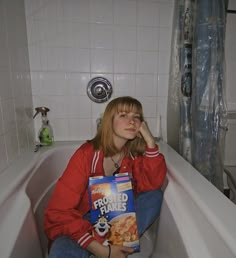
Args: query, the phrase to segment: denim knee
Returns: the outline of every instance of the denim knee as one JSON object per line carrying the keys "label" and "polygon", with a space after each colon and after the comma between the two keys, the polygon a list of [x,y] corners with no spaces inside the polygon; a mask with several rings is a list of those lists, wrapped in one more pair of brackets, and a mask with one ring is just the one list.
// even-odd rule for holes
{"label": "denim knee", "polygon": [[162,190],[157,189],[159,190],[155,190],[147,192],[142,193],[138,195],[135,201],[136,211],[137,221],[138,225],[139,235],[142,235],[149,226],[159,217],[163,198],[163,194]]}
{"label": "denim knee", "polygon": [[49,258],[89,258],[89,252],[84,249],[75,241],[71,239],[67,236],[60,236],[62,237],[58,237],[52,244],[49,254]]}

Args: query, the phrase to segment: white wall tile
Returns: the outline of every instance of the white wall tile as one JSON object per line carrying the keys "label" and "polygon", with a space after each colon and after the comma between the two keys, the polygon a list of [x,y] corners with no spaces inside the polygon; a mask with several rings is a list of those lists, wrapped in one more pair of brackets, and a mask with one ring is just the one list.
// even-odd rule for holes
{"label": "white wall tile", "polygon": [[115,26],[114,29],[114,47],[115,49],[132,50],[136,50],[136,27],[132,26]]}
{"label": "white wall tile", "polygon": [[76,97],[71,96],[69,100],[68,107],[68,114],[69,118],[91,118],[91,101],[87,98],[82,97],[84,96],[74,96]]}
{"label": "white wall tile", "polygon": [[71,46],[83,48],[88,48],[89,44],[90,44],[89,37],[89,24],[85,23],[72,23],[72,32],[73,36],[72,37],[71,36],[73,45]]}
{"label": "white wall tile", "polygon": [[235,42],[236,41],[236,37],[235,33],[232,33],[232,32],[235,27],[235,21],[236,19],[234,14],[228,14],[227,17],[226,33],[225,38],[226,36],[226,43],[227,41],[231,42]]}
{"label": "white wall tile", "polygon": [[135,75],[133,74],[117,74],[116,76],[115,74],[114,89],[114,95],[117,96],[125,95],[126,96],[134,96],[135,94]]}
{"label": "white wall tile", "polygon": [[38,1],[38,2],[35,6],[34,10],[35,14],[34,15],[35,19],[40,20],[55,20],[59,19],[59,15],[58,11],[59,11],[57,2],[55,1],[47,1],[44,5],[40,5],[40,1]]}
{"label": "white wall tile", "polygon": [[135,90],[136,92],[136,96],[156,96],[157,92],[157,75],[151,74],[137,74],[136,77],[136,86]]}
{"label": "white wall tile", "polygon": [[90,38],[91,48],[95,48],[112,49],[113,47],[113,28],[111,25],[97,24],[91,24],[90,27]]}
{"label": "white wall tile", "polygon": [[6,149],[4,135],[0,135],[0,175],[7,166],[8,161],[7,158]]}
{"label": "white wall tile", "polygon": [[[77,127],[84,131],[84,126],[80,124],[82,120],[87,124],[86,131],[80,132],[84,137],[90,134],[90,138],[96,131],[96,118],[103,112],[107,102],[102,104],[94,103],[88,98],[86,90],[88,82],[92,77],[103,76],[110,80],[113,86],[112,98],[124,95],[136,96],[142,100],[152,128],[154,129],[157,109],[156,99],[159,94],[166,96],[167,81],[169,60],[171,27],[160,14],[160,10],[168,14],[168,7],[172,8],[173,1],[144,0],[89,0],[71,0],[67,1],[51,1],[43,5],[25,2],[32,7],[27,7],[28,11],[34,9],[30,20],[27,16],[27,24],[33,19],[37,25],[33,24],[30,28],[33,39],[29,39],[30,44],[30,62],[32,69],[32,85],[34,106],[47,105],[50,109],[50,119],[57,129],[54,139],[78,139]],[[40,126],[40,119],[36,118],[35,123],[36,127]],[[38,31],[38,37],[32,33],[33,27]],[[62,121],[68,121],[68,131]],[[162,88],[158,88],[157,77],[159,81]],[[52,17],[46,17],[51,13]],[[162,77],[158,77],[161,73]]]}
{"label": "white wall tile", "polygon": [[74,49],[75,63],[75,71],[86,72],[90,72],[90,53],[88,49]]}
{"label": "white wall tile", "polygon": [[137,34],[137,46],[138,50],[151,51],[158,51],[159,39],[158,35],[159,33],[159,28],[149,27],[138,27]]}
{"label": "white wall tile", "polygon": [[168,90],[169,80],[169,76],[166,74],[160,74],[158,77],[158,96],[160,97],[164,96],[162,97],[167,97],[168,95]]}
{"label": "white wall tile", "polygon": [[20,153],[24,153],[24,152],[28,151],[29,147],[28,139],[28,135],[27,130],[25,126],[21,127],[18,128],[18,133],[19,147],[19,151]]}
{"label": "white wall tile", "polygon": [[[9,67],[9,55],[7,46],[3,45],[6,43],[0,41],[0,45],[1,49],[0,54],[0,69],[3,70],[5,70],[3,69]],[[0,35],[0,37],[4,37],[6,35]]]}
{"label": "white wall tile", "polygon": [[[17,126],[18,129],[23,126],[25,125],[27,119],[26,116],[24,103],[26,98],[22,95],[20,95],[15,99],[14,103],[15,109],[15,115],[14,117],[16,121]],[[13,123],[12,121],[14,128],[15,126],[15,121]],[[14,116],[14,111],[11,111],[13,114]],[[32,120],[32,115],[31,118]]]}
{"label": "white wall tile", "polygon": [[159,114],[160,114],[162,118],[166,118],[167,116],[167,97],[157,97],[157,109]]}
{"label": "white wall tile", "polygon": [[35,146],[35,140],[36,132],[34,124],[34,122],[32,119],[27,125],[26,123],[27,137],[28,137],[29,151],[34,150]]}
{"label": "white wall tile", "polygon": [[[29,54],[30,58],[29,59],[30,63],[31,71],[41,71],[43,66],[42,65],[41,60],[43,52],[42,52],[40,47],[36,46],[29,46],[28,51],[29,49]],[[44,65],[44,69],[48,69],[45,67]]]}
{"label": "white wall tile", "polygon": [[136,69],[136,52],[134,51],[125,51],[119,50],[121,51],[116,50],[114,54],[114,72],[117,73],[135,73]]}
{"label": "white wall tile", "polygon": [[155,137],[157,134],[157,122],[156,124],[157,119],[155,118],[153,118],[145,117],[145,121],[146,121],[150,130]]}
{"label": "white wall tile", "polygon": [[162,119],[161,117],[161,135],[163,139],[167,139],[167,129],[166,131],[167,125],[167,119],[163,117]]}
{"label": "white wall tile", "polygon": [[95,23],[113,24],[113,11],[112,0],[90,0],[90,22]]}
{"label": "white wall tile", "polygon": [[66,95],[68,91],[67,90],[67,84],[66,75],[65,73],[53,72],[51,73],[44,73],[44,74],[41,84],[41,88],[40,95]]}
{"label": "white wall tile", "polygon": [[89,1],[87,0],[67,0],[65,1],[58,1],[58,2],[61,6],[62,11],[63,15],[63,19],[66,20],[72,21],[87,22],[89,21]]}
{"label": "white wall tile", "polygon": [[137,7],[136,2],[135,0],[133,1],[120,0],[118,1],[114,1],[114,24],[125,25],[131,25],[135,26],[136,24],[137,16],[136,9]]}
{"label": "white wall tile", "polygon": [[39,59],[41,63],[40,64],[40,68],[35,70],[38,71],[45,71],[45,72],[49,71],[48,66],[48,52],[50,51],[48,47],[40,47],[39,50],[39,52],[38,52],[40,56],[39,55]]}
{"label": "white wall tile", "polygon": [[13,96],[11,97],[16,98],[20,95],[24,96],[27,92],[27,79],[25,74],[21,72],[12,72],[11,77],[11,84]]}
{"label": "white wall tile", "polygon": [[32,95],[39,95],[41,92],[42,81],[43,79],[44,73],[38,72],[31,72],[31,83],[32,91]]}
{"label": "white wall tile", "polygon": [[112,50],[104,50],[100,49],[102,50],[91,50],[91,72],[96,73],[112,73],[113,71],[113,54]]}
{"label": "white wall tile", "polygon": [[[78,61],[77,65],[76,62],[77,58],[79,60],[79,53],[78,54],[77,50],[79,51],[79,48],[64,48],[63,51],[63,66],[62,71],[71,72],[75,71],[79,71],[81,69]],[[89,67],[89,56],[87,56],[86,65],[87,70]]]}
{"label": "white wall tile", "polygon": [[5,135],[6,144],[6,148],[8,160],[9,163],[13,162],[19,155],[19,147],[18,142],[17,131],[15,130],[10,130],[12,131],[8,131]]}
{"label": "white wall tile", "polygon": [[8,62],[8,55],[7,38],[7,30],[5,16],[4,8],[0,6],[0,47],[1,51],[0,52],[0,68],[3,67],[5,67]]}
{"label": "white wall tile", "polygon": [[69,119],[65,118],[54,118],[51,123],[51,124],[53,131],[54,139],[56,139],[58,141],[63,141],[68,140],[69,134]]}
{"label": "white wall tile", "polygon": [[58,47],[59,48],[50,47],[48,48],[47,57],[47,69],[50,71],[61,71],[63,69],[64,63],[63,49]]}
{"label": "white wall tile", "polygon": [[156,117],[156,110],[157,108],[156,97],[145,97],[141,96],[143,97],[137,97],[140,101],[142,103],[144,114],[145,117],[154,118]]}
{"label": "white wall tile", "polygon": [[94,103],[93,101],[92,106],[92,119],[93,121],[99,118],[104,111],[107,104],[107,102],[103,103]]}
{"label": "white wall tile", "polygon": [[170,52],[168,51],[160,51],[158,55],[158,73],[161,74],[169,74],[170,64]]}
{"label": "white wall tile", "polygon": [[1,136],[4,132],[3,118],[2,109],[2,103],[0,100],[0,134]]}
{"label": "white wall tile", "polygon": [[67,76],[67,94],[71,96],[79,96],[77,95],[86,96],[87,94],[87,85],[90,79],[90,73],[69,73],[65,76]]}
{"label": "white wall tile", "polygon": [[62,27],[62,23],[59,22],[55,20],[56,21],[52,20],[47,21],[47,19],[44,23],[43,33],[44,32],[43,38],[43,42],[44,46],[51,47],[60,47],[61,45],[61,41],[63,44],[63,34],[61,33],[61,29],[64,29],[65,26]]}
{"label": "white wall tile", "polygon": [[89,138],[93,138],[96,134],[97,130],[97,120],[95,117],[93,120],[92,118],[91,129],[91,137]]}
{"label": "white wall tile", "polygon": [[4,131],[5,133],[11,130],[16,130],[16,127],[15,112],[13,99],[9,99],[11,100],[2,101],[2,109],[3,121]]}
{"label": "white wall tile", "polygon": [[151,2],[138,2],[137,15],[137,24],[143,26],[155,26],[155,27],[159,26],[159,3]]}
{"label": "white wall tile", "polygon": [[27,24],[28,44],[28,46],[30,46],[36,44],[38,42],[39,42],[40,37],[39,36],[40,31],[39,29],[38,22],[36,21],[31,17],[27,18],[31,21]]}
{"label": "white wall tile", "polygon": [[171,3],[159,3],[159,11],[160,19],[159,23],[160,27],[167,27],[171,28],[172,24],[173,10],[173,4]]}
{"label": "white wall tile", "polygon": [[90,139],[91,137],[91,119],[69,119],[69,140],[83,140]]}
{"label": "white wall tile", "polygon": [[172,27],[161,27],[159,30],[159,51],[170,51],[171,47],[171,42],[172,30],[170,28]]}
{"label": "white wall tile", "polygon": [[[114,86],[114,93],[112,97],[119,95],[134,94],[144,102],[145,109],[148,113],[148,120],[154,129],[156,114],[160,112],[163,117],[163,121],[166,121],[166,107],[168,91],[169,62],[172,24],[173,0],[119,0],[90,0],[46,1],[33,1],[25,0],[25,7],[27,14],[27,23],[30,63],[33,78],[32,85],[34,96],[34,106],[46,105],[50,107],[50,120],[55,121],[55,126],[58,130],[56,136],[60,139],[78,139],[78,127],[81,135],[90,137],[93,133],[94,120],[104,108],[107,103],[101,104],[91,103],[86,94],[86,86],[89,79],[100,74],[109,78]],[[28,104],[29,97],[24,94],[17,99],[13,99],[12,88],[16,97],[19,88],[25,92],[24,83],[25,79],[10,81],[16,71],[11,71],[7,61],[9,57],[4,44],[0,39],[0,71],[1,75],[0,90],[0,100],[9,101],[19,108],[16,117],[17,124],[24,121],[24,98]],[[230,107],[235,107],[236,93],[234,89],[235,73],[234,51],[235,34],[230,31],[235,27],[234,15],[227,17],[227,28],[231,29],[226,35],[226,43],[230,50],[227,56],[230,61],[227,65],[227,101]],[[23,24],[20,24],[15,35],[10,35],[10,40],[19,36],[19,41],[15,40],[10,43],[15,49],[11,56],[15,61],[13,67],[26,66],[25,53],[20,53],[17,44],[21,43],[26,39],[21,32]],[[84,107],[89,102],[91,106],[89,113],[78,113],[74,109],[79,104],[69,105],[78,95],[85,102]],[[0,15],[1,36],[7,33],[13,33],[15,29],[9,31],[4,27],[6,23],[4,16]],[[69,122],[71,116],[82,116],[87,127],[81,125],[80,117],[73,119]],[[99,48],[112,51],[107,55],[93,50]],[[14,19],[10,19],[9,25],[14,26]],[[62,121],[68,121],[68,131],[65,125]],[[44,76],[50,74],[50,78],[44,80]],[[28,135],[32,135],[29,130],[33,128],[29,125]],[[141,87],[146,81],[146,88]],[[12,12],[19,11],[16,7]],[[17,1],[18,6],[23,1]],[[14,1],[8,7],[14,6]],[[126,88],[127,84],[133,87]],[[22,86],[16,88],[17,84]]]}
{"label": "white wall tile", "polygon": [[[24,0],[1,1],[0,8],[0,74],[1,79],[0,86],[0,166],[0,174],[13,161],[28,148],[28,129],[34,127],[32,122],[29,126],[29,121],[32,121],[32,113],[28,110],[32,110],[32,96],[29,75],[28,44],[32,44],[36,41],[35,34],[32,34],[33,28],[29,27],[31,31],[31,40],[27,41],[24,7]],[[20,148],[19,147],[18,138],[21,137]],[[38,65],[37,68],[41,69],[41,65]],[[34,69],[36,66],[32,61]],[[31,48],[29,51],[34,54]],[[37,27],[33,29],[37,32]],[[20,126],[24,124],[24,128]]]}
{"label": "white wall tile", "polygon": [[11,75],[9,71],[10,70],[0,70],[0,79],[1,77],[0,84],[0,99],[3,99],[1,100],[12,98],[12,92],[11,79]]}
{"label": "white wall tile", "polygon": [[141,51],[137,53],[137,73],[150,73],[157,74],[158,72],[158,60],[157,52],[152,52],[142,51],[141,53]]}

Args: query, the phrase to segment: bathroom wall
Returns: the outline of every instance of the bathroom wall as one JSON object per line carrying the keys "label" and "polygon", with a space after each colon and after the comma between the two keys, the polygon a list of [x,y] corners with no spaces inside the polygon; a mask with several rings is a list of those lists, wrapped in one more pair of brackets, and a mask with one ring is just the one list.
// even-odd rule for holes
{"label": "bathroom wall", "polygon": [[[166,113],[170,51],[172,24],[172,16],[174,0],[40,0],[25,0],[26,17],[28,38],[33,100],[34,107],[45,105],[50,108],[49,117],[54,130],[55,140],[75,140],[91,138],[95,134],[96,120],[103,111],[106,104],[100,104],[94,103],[87,97],[86,88],[88,81],[92,78],[99,75],[105,76],[112,83],[114,91],[112,98],[123,95],[130,95],[138,98],[143,103],[146,118],[154,134],[157,135],[157,117],[161,115],[164,139],[166,135]],[[36,117],[35,122],[36,131],[40,126],[40,117]]]}
{"label": "bathroom wall", "polygon": [[[236,79],[236,71],[235,73],[236,67],[236,30],[235,26],[236,22],[236,13],[228,13],[227,15],[226,36],[225,44],[226,60],[226,92],[227,106],[228,110],[232,110],[236,111],[236,89],[235,85]],[[228,9],[232,10],[236,10],[236,1],[234,0],[229,0],[229,4]]]}
{"label": "bathroom wall", "polygon": [[[103,75],[111,81],[114,87],[113,97],[121,95],[133,95],[142,101],[147,119],[154,134],[156,134],[156,118],[160,113],[162,118],[163,135],[166,139],[166,112],[172,21],[172,16],[174,0],[51,0],[1,0],[0,5],[0,173],[20,155],[27,151],[31,151],[34,139],[34,125],[32,120],[33,108],[30,80],[32,80],[32,86],[34,107],[44,105],[51,108],[49,116],[53,126],[56,140],[72,140],[90,138],[94,133],[96,119],[103,110],[106,104],[97,104],[90,101],[86,94],[86,85],[90,78],[99,75]],[[235,30],[236,14],[228,14],[226,36],[226,90],[228,110],[236,110],[235,69],[236,65],[235,46]],[[31,78],[30,79],[27,45],[26,22],[30,56]],[[229,9],[236,10],[235,1],[231,0],[229,4]],[[40,125],[40,121],[38,117],[36,121],[36,132]]]}
{"label": "bathroom wall", "polygon": [[32,118],[32,97],[30,80],[29,61],[27,45],[27,39],[24,6],[24,0],[2,0],[0,3],[0,174],[3,173],[4,169],[20,155],[24,153],[33,146],[34,134],[34,128]]}

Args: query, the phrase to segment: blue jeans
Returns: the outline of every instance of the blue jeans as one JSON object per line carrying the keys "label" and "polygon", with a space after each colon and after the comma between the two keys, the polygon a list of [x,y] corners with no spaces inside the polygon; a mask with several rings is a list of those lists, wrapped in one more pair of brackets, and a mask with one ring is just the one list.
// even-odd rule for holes
{"label": "blue jeans", "polygon": [[[163,197],[163,192],[160,190],[155,190],[147,192],[139,194],[136,198],[135,203],[137,220],[139,235],[140,237],[145,231],[155,220],[159,216]],[[90,254],[88,251],[80,247],[81,246],[67,236],[61,236],[56,239],[53,243],[49,254],[49,258],[88,258]]]}

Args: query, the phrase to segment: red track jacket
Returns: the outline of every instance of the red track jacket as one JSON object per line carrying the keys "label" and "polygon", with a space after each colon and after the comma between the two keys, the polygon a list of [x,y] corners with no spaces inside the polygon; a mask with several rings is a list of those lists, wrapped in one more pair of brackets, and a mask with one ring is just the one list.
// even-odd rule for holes
{"label": "red track jacket", "polygon": [[[71,158],[63,175],[59,178],[52,196],[45,211],[44,222],[45,231],[50,241],[60,236],[66,235],[78,242],[83,248],[86,248],[88,244],[94,240],[93,236],[91,235],[92,225],[88,220],[83,219],[83,217],[89,210],[88,185],[88,180],[90,176],[104,176],[103,161],[103,152],[94,150],[92,143],[86,142],[77,150]],[[156,148],[146,148],[146,152],[143,156],[133,157],[125,157],[122,162],[120,169],[120,173],[128,172],[132,174],[134,185],[134,192],[137,193],[148,191],[160,188],[162,186],[166,173],[166,165],[163,155],[159,153],[157,145]]]}

